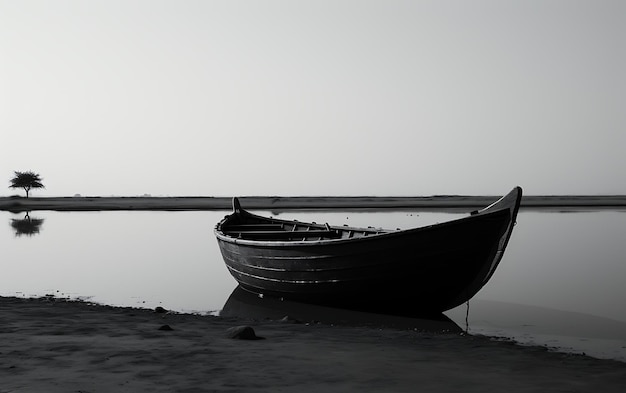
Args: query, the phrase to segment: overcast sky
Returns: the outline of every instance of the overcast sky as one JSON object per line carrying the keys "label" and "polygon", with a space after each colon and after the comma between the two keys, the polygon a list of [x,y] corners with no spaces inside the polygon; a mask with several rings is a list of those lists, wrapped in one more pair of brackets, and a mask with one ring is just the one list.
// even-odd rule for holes
{"label": "overcast sky", "polygon": [[626,2],[617,0],[510,1],[328,0],[161,1],[153,0],[56,1],[0,0],[0,180],[6,183],[0,195],[24,194],[7,187],[14,170],[40,172],[47,189],[33,192],[35,196],[94,195],[376,195],[501,194],[520,184],[527,194],[626,194]]}

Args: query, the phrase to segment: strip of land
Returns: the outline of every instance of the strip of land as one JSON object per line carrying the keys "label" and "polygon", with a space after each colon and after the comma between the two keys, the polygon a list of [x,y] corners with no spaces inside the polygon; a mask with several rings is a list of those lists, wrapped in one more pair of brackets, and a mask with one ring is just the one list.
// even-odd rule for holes
{"label": "strip of land", "polygon": [[[484,207],[498,199],[498,196],[468,196],[452,195],[450,196],[383,197],[373,196],[315,196],[247,196],[239,198],[242,206],[247,209],[276,210],[343,210],[362,209],[401,210],[405,209],[418,210],[472,209]],[[166,211],[189,210],[230,210],[232,206],[232,197],[33,197],[29,198],[19,197],[0,197],[0,210],[18,212],[40,210],[67,211],[147,210],[162,210]],[[617,209],[626,208],[626,195],[602,195],[600,196],[523,196],[521,208],[526,209],[593,209],[612,208]]]}

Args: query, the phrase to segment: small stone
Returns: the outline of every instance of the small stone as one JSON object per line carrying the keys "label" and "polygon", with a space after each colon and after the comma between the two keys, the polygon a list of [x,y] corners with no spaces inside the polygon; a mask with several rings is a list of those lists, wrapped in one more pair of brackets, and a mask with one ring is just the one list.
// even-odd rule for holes
{"label": "small stone", "polygon": [[158,328],[158,330],[167,331],[173,331],[174,329],[170,326],[166,324],[167,325],[162,325],[162,326]]}
{"label": "small stone", "polygon": [[157,306],[154,311],[156,313],[167,313],[168,311],[162,307],[161,306]]}
{"label": "small stone", "polygon": [[254,329],[249,326],[239,326],[233,327],[228,329],[226,335],[227,337],[232,339],[251,340],[260,340],[265,338],[256,335]]}
{"label": "small stone", "polygon": [[287,315],[280,319],[279,322],[286,323],[300,324],[302,323],[301,321],[294,318],[292,318]]}

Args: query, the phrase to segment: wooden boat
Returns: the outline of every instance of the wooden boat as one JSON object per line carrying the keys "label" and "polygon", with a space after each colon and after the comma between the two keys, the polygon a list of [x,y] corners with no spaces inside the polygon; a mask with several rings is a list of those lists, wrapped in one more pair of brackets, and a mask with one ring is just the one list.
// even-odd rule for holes
{"label": "wooden boat", "polygon": [[490,279],[503,256],[517,216],[522,194],[521,187],[516,187],[508,194],[492,204],[465,217],[447,222],[406,230],[386,230],[299,222],[259,216],[246,211],[241,207],[237,198],[233,199],[233,211],[216,225],[215,233],[226,266],[242,288],[259,295],[333,306],[357,308],[361,305],[380,308],[392,302],[425,314],[441,312],[463,304],[475,295]]}

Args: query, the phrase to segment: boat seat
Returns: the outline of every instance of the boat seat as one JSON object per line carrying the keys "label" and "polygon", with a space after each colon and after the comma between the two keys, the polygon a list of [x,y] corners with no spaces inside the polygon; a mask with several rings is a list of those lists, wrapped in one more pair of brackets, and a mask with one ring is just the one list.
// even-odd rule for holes
{"label": "boat seat", "polygon": [[246,239],[256,239],[261,240],[278,239],[282,240],[287,239],[298,239],[315,237],[322,238],[336,238],[340,236],[335,230],[320,230],[298,231],[288,231],[280,230],[276,231],[270,230],[243,230],[233,231],[229,229],[224,232],[230,236],[243,238]]}
{"label": "boat seat", "polygon": [[225,228],[225,231],[231,232],[248,231],[280,231],[285,227],[281,224],[259,223],[261,224],[238,224],[230,225]]}

